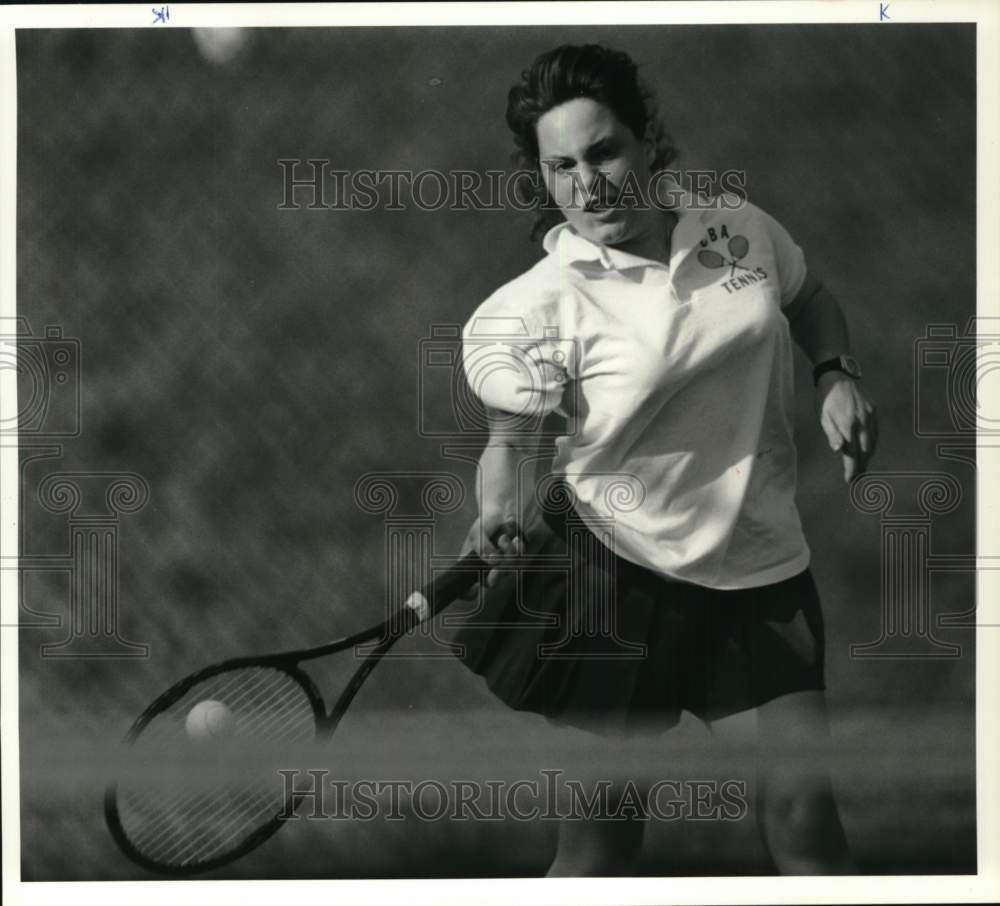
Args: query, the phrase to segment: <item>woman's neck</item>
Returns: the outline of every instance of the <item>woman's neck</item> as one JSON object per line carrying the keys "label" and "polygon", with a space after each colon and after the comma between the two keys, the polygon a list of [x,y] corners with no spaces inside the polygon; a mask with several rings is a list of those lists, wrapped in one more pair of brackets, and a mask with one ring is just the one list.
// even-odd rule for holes
{"label": "woman's neck", "polygon": [[671,253],[671,240],[673,231],[678,221],[676,213],[672,211],[664,211],[655,209],[650,212],[650,216],[647,228],[639,235],[618,247],[623,251],[668,265]]}

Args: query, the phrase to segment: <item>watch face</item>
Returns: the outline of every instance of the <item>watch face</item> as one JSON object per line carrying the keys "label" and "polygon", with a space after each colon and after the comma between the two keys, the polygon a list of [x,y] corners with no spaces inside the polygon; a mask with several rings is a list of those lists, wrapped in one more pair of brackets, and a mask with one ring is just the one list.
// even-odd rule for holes
{"label": "watch face", "polygon": [[845,355],[841,357],[841,365],[846,373],[853,378],[860,379],[861,375],[861,369],[856,359],[853,356]]}

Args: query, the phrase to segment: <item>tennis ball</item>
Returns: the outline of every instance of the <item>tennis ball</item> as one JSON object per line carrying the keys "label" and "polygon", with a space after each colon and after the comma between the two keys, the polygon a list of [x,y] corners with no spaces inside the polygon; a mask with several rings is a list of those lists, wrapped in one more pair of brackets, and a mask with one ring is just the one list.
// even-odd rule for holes
{"label": "tennis ball", "polygon": [[230,63],[246,50],[252,37],[252,30],[247,28],[231,27],[218,27],[208,28],[191,28],[191,34],[198,49],[204,58],[209,62],[216,65],[224,65]]}
{"label": "tennis ball", "polygon": [[188,713],[185,722],[185,728],[189,738],[198,742],[223,740],[231,738],[234,734],[236,723],[235,717],[230,709],[223,703],[213,700],[204,700],[193,706]]}

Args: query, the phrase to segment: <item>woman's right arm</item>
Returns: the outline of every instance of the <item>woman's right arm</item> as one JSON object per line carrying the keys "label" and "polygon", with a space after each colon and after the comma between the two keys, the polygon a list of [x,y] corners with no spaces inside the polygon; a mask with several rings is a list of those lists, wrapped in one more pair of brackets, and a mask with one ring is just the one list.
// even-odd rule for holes
{"label": "woman's right arm", "polygon": [[558,292],[551,299],[534,296],[516,280],[505,285],[478,308],[463,330],[463,362],[467,384],[484,407],[490,435],[479,462],[480,474],[477,489],[479,513],[466,538],[465,550],[475,550],[489,563],[498,565],[488,574],[487,585],[495,584],[505,562],[539,547],[547,531],[535,494],[538,471],[555,452],[543,426],[553,426],[550,416],[563,414],[566,387],[575,370],[574,346],[553,333],[551,325],[560,323]]}
{"label": "woman's right arm", "polygon": [[[524,555],[534,534],[542,528],[541,513],[535,498],[535,487],[540,464],[545,460],[542,454],[543,436],[540,430],[512,435],[508,433],[509,415],[487,409],[490,431],[490,438],[479,460],[480,474],[477,486],[478,516],[471,527],[463,546],[463,552],[476,549],[487,563],[498,564],[487,576],[487,587],[494,586],[503,570],[504,561]],[[478,591],[474,586],[466,597],[474,597]],[[510,526],[516,526],[518,530],[511,538]],[[522,484],[518,488],[518,475]]]}

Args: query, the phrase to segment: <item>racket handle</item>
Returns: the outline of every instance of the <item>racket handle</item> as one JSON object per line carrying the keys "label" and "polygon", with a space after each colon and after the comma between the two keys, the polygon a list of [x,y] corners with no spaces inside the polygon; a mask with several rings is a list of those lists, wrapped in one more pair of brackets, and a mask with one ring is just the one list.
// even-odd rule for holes
{"label": "racket handle", "polygon": [[[407,629],[436,615],[479,581],[481,572],[492,567],[475,551],[470,551],[448,570],[438,575],[420,590],[412,593],[404,603],[402,616]],[[511,538],[523,535],[516,522],[508,521],[496,530],[491,537],[492,544],[497,544],[501,536],[506,535]]]}

